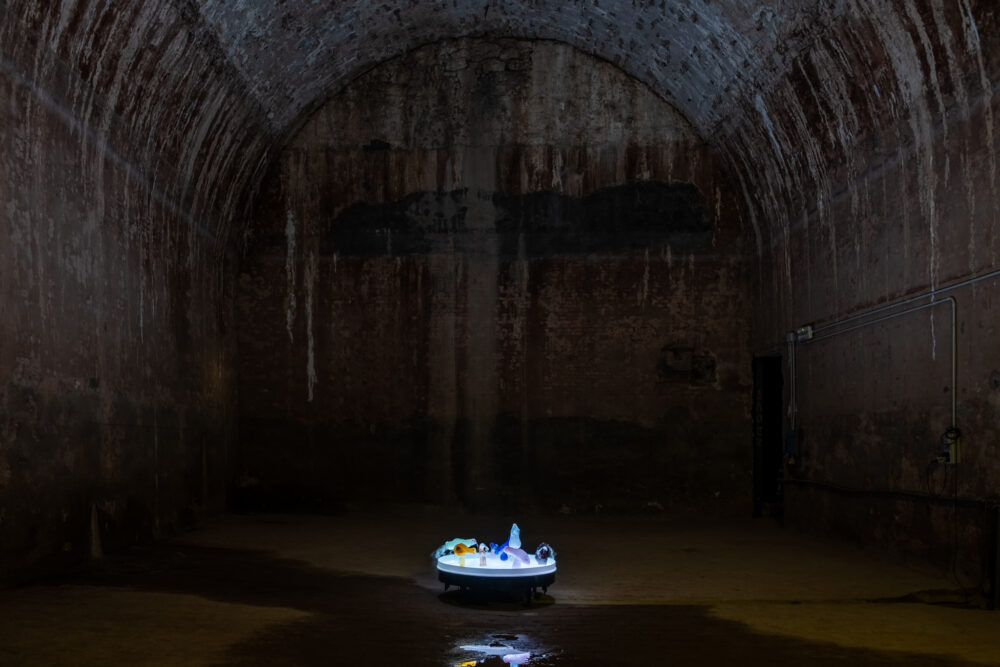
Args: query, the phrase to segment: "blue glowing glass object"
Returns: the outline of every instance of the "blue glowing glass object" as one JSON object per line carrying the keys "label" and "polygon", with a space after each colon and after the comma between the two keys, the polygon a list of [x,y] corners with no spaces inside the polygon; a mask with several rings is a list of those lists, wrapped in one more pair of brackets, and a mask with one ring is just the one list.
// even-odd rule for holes
{"label": "blue glowing glass object", "polygon": [[512,526],[509,538],[508,539],[508,545],[516,549],[520,549],[521,547],[520,530],[517,524],[515,522]]}
{"label": "blue glowing glass object", "polygon": [[509,558],[506,549],[509,546],[516,548],[520,548],[521,544],[520,537],[520,530],[516,523],[513,523],[511,529],[508,539],[502,544],[498,546],[494,543],[491,543],[494,553],[499,555],[501,561],[505,561]]}

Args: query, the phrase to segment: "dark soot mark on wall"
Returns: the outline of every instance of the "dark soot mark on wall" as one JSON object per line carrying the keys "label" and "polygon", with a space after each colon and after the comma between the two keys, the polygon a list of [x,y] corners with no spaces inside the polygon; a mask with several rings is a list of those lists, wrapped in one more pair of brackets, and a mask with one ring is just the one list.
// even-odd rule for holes
{"label": "dark soot mark on wall", "polygon": [[[536,257],[581,254],[641,249],[654,245],[669,245],[677,252],[688,252],[703,246],[710,238],[713,225],[707,220],[705,199],[699,189],[690,183],[641,181],[600,189],[584,197],[573,197],[551,192],[542,192],[519,195],[472,193],[465,189],[443,192],[417,192],[391,203],[377,204],[358,203],[346,209],[329,224],[325,237],[324,251],[357,255],[408,254],[450,250],[453,240],[457,251],[478,246],[475,239],[485,232],[498,235],[500,255]],[[468,197],[484,198],[492,204],[493,220],[469,221]]]}

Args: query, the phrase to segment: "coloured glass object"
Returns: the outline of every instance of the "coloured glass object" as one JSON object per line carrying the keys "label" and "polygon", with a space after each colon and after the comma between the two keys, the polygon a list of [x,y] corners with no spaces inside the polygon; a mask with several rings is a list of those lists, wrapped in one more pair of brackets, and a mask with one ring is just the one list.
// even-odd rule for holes
{"label": "coloured glass object", "polygon": [[511,546],[507,546],[504,550],[505,553],[511,556],[513,560],[512,567],[517,569],[523,565],[530,565],[531,560],[527,553],[523,550],[519,548],[515,548]]}
{"label": "coloured glass object", "polygon": [[456,538],[446,542],[435,550],[432,554],[432,557],[439,558],[449,553],[454,552],[456,546],[460,544],[467,546],[475,546],[478,541],[474,538]]}
{"label": "coloured glass object", "polygon": [[[472,539],[457,538],[447,542],[434,552],[439,572],[469,577],[521,578],[528,577],[549,577],[556,572],[555,551],[545,542],[539,543],[533,553],[519,547],[522,542],[519,526],[514,522],[507,538],[503,544],[499,545],[494,542],[478,542]],[[464,580],[447,580],[453,585],[461,585]],[[542,586],[553,581],[549,578]],[[480,557],[468,559],[470,555]]]}
{"label": "coloured glass object", "polygon": [[458,558],[459,564],[461,567],[465,567],[465,556],[469,554],[474,554],[478,552],[475,546],[470,547],[465,545],[464,543],[457,543],[453,550]]}

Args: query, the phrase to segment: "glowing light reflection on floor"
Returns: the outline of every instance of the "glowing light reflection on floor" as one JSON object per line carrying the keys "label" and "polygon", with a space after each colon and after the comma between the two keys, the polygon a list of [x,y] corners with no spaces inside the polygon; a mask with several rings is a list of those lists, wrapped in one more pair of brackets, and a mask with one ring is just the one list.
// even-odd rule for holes
{"label": "glowing light reflection on floor", "polygon": [[[529,665],[534,660],[544,658],[545,652],[534,646],[530,639],[524,636],[502,635],[494,635],[485,639],[480,643],[459,644],[454,651],[466,654],[454,663],[450,663],[456,667],[471,667],[481,664],[498,664],[498,658],[506,664],[515,665]],[[503,637],[503,642],[497,639]]]}

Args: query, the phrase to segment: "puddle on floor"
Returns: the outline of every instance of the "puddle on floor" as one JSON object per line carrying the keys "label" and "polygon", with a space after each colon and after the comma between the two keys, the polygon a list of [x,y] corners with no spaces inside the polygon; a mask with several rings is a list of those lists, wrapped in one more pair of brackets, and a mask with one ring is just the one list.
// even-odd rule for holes
{"label": "puddle on floor", "polygon": [[528,666],[537,667],[554,664],[554,653],[543,648],[529,636],[504,633],[495,633],[485,636],[480,635],[457,642],[450,654],[456,658],[450,658],[445,664],[457,667],[485,667],[505,665]]}

